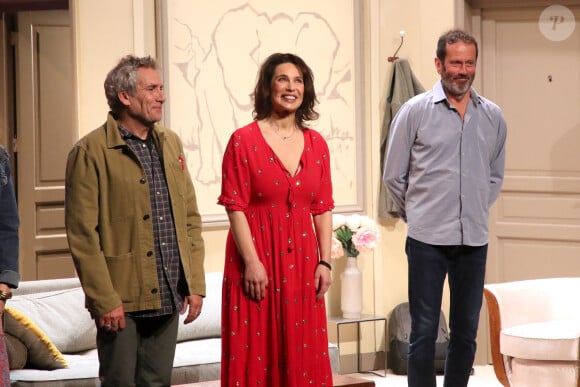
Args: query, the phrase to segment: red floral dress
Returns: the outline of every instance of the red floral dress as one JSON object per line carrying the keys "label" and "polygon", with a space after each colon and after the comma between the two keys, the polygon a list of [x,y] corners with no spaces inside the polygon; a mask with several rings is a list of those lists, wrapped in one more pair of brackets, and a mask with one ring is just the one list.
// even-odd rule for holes
{"label": "red floral dress", "polygon": [[242,276],[244,267],[230,231],[227,238],[222,299],[222,349],[221,386],[252,386],[275,387],[332,386],[332,376],[328,351],[327,325],[324,299],[317,301],[315,296],[314,275],[319,257],[312,217],[333,209],[332,189],[328,146],[320,134],[310,129],[303,129],[304,145],[299,172],[294,177],[289,173],[267,143],[257,123],[257,121],[235,131],[231,137],[224,154],[223,163],[222,189],[218,203],[231,210],[243,211],[247,217],[257,252],[268,274],[269,280],[265,299],[257,303],[245,296],[243,289]]}

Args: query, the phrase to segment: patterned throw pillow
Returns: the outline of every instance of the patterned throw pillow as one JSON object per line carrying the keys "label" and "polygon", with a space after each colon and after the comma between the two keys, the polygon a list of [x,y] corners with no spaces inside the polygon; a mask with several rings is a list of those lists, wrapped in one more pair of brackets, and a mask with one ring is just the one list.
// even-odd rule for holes
{"label": "patterned throw pillow", "polygon": [[[6,307],[4,317],[4,329],[7,339],[7,343],[8,355],[11,360],[10,368],[15,369],[21,366],[24,358],[25,365],[24,368],[28,368],[50,370],[69,367],[62,354],[39,327],[25,315],[14,309]],[[25,347],[26,353],[21,353]],[[22,346],[17,342],[22,342]]]}
{"label": "patterned throw pillow", "polygon": [[18,369],[22,369],[26,366],[27,358],[27,353],[28,351],[24,343],[17,338],[9,334],[5,334],[5,342],[8,356],[9,366],[10,370]]}

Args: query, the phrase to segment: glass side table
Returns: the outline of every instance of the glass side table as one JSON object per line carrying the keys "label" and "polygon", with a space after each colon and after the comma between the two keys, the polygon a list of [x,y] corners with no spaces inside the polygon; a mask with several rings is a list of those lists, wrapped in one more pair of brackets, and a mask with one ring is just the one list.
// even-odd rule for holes
{"label": "glass side table", "polygon": [[[330,330],[330,325],[336,325],[336,330],[337,346],[339,350],[339,361],[340,363],[341,346],[341,342],[340,338],[341,334],[341,326],[343,325],[356,324],[357,340],[356,345],[357,367],[357,372],[360,373],[369,372],[381,376],[386,377],[387,371],[387,318],[383,316],[367,315],[361,315],[361,317],[352,319],[335,316],[328,317],[327,320]],[[361,325],[372,323],[374,327],[377,322],[383,322],[384,346],[384,374],[380,374],[374,370],[361,370]],[[377,353],[376,343],[375,339],[375,353]]]}

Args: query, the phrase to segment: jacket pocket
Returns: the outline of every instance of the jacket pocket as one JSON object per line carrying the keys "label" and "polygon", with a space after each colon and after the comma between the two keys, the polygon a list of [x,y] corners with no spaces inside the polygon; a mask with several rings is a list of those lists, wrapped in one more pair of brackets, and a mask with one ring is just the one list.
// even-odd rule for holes
{"label": "jacket pocket", "polygon": [[123,302],[134,302],[138,296],[138,284],[133,253],[129,253],[117,256],[107,256],[106,258],[111,280],[116,291]]}

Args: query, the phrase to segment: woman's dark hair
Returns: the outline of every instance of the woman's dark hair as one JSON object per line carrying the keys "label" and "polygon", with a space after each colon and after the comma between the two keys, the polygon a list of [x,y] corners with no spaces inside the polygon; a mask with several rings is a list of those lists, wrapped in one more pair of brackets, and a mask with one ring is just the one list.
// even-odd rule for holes
{"label": "woman's dark hair", "polygon": [[309,67],[301,58],[296,55],[288,53],[276,53],[269,56],[262,64],[258,76],[258,80],[253,93],[254,101],[253,117],[257,120],[265,119],[271,114],[272,110],[271,94],[272,88],[272,83],[276,67],[281,64],[288,63],[294,64],[302,74],[304,85],[304,89],[303,102],[296,112],[296,125],[303,126],[304,121],[312,121],[318,119],[319,115],[315,110],[315,106],[318,102],[316,95],[312,70]]}
{"label": "woman's dark hair", "polygon": [[438,59],[442,62],[444,62],[446,55],[447,44],[453,44],[459,41],[469,44],[474,44],[476,51],[476,60],[478,56],[478,46],[477,42],[475,38],[464,31],[460,30],[452,30],[447,32],[440,37],[438,41],[436,54]]}

